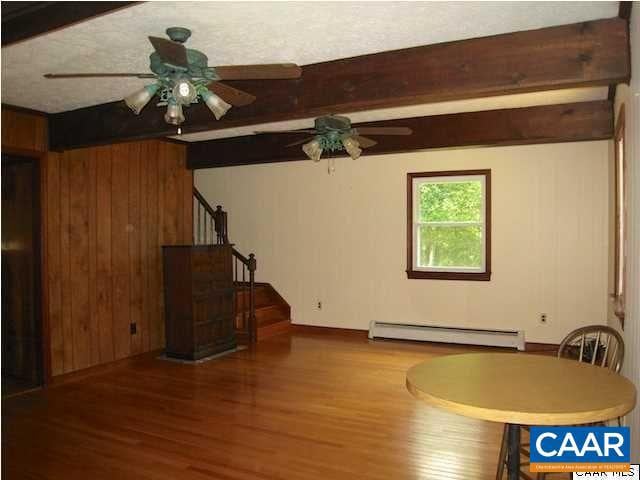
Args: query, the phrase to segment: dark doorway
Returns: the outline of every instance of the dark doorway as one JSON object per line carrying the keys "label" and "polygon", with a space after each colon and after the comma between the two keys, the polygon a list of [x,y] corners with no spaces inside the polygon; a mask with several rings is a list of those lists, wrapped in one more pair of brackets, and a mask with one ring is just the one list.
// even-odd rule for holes
{"label": "dark doorway", "polygon": [[1,279],[2,283],[2,315],[1,319],[2,339],[2,395],[9,395],[40,386],[43,382],[42,338],[40,270],[40,195],[39,160],[37,159],[3,154],[1,167],[2,235]]}

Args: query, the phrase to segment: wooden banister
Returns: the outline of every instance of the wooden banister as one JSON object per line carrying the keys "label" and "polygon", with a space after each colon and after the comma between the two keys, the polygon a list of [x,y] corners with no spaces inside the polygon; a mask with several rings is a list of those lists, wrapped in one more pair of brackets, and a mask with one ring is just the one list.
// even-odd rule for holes
{"label": "wooden banister", "polygon": [[[233,280],[236,291],[235,309],[237,313],[235,326],[238,339],[247,343],[254,343],[257,338],[257,325],[255,311],[255,272],[257,268],[257,260],[252,252],[247,258],[236,249],[232,247],[233,263]],[[227,214],[219,204],[214,210],[201,193],[194,186],[193,190],[194,208],[194,222],[193,245],[199,245],[216,244],[220,245],[229,243],[227,225]],[[248,306],[246,297],[245,292],[248,292]]]}
{"label": "wooden banister", "polygon": [[214,214],[214,210],[205,198],[197,189],[198,188],[193,187],[193,195],[206,211],[212,215]]}

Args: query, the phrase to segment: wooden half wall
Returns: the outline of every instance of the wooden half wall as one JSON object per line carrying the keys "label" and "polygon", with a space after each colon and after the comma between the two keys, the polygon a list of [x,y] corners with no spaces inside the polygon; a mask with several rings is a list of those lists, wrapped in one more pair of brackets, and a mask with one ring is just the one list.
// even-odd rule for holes
{"label": "wooden half wall", "polygon": [[[162,284],[161,245],[190,244],[192,240],[192,172],[186,169],[185,146],[158,140],[150,140],[66,151],[61,153],[49,152],[42,156],[43,264],[43,306],[50,337],[50,370],[53,377],[164,347],[164,326]],[[3,111],[2,140],[14,149],[33,150],[33,138],[38,138],[37,131],[12,134],[14,114]],[[11,138],[21,138],[22,144]]]}

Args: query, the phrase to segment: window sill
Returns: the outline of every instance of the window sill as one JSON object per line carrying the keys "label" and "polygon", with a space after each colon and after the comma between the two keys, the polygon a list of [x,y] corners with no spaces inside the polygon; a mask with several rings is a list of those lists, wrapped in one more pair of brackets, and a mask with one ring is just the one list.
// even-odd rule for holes
{"label": "window sill", "polygon": [[409,270],[406,272],[409,279],[419,279],[442,280],[453,280],[476,281],[490,281],[491,272],[474,273],[460,272],[429,272],[423,271]]}

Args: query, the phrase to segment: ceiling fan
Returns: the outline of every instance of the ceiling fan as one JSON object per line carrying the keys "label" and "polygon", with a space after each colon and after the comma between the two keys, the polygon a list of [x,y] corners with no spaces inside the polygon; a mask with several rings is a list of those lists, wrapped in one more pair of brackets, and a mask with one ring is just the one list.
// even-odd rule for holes
{"label": "ceiling fan", "polygon": [[202,100],[218,120],[233,106],[245,106],[256,100],[255,96],[220,82],[222,80],[274,79],[293,79],[301,77],[301,67],[292,63],[209,67],[207,55],[197,50],[188,49],[183,45],[191,35],[191,30],[181,27],[172,27],[165,30],[169,39],[157,37],[148,37],[155,51],[150,54],[150,69],[152,73],[68,73],[43,75],[49,79],[107,77],[132,77],[154,79],[153,83],[128,96],[124,100],[128,107],[137,115],[157,93],[159,100],[158,106],[168,106],[164,121],[173,125],[179,125],[184,122],[183,107]]}
{"label": "ceiling fan", "polygon": [[335,115],[316,117],[313,129],[299,130],[265,131],[257,131],[256,134],[269,133],[306,133],[314,136],[285,145],[288,147],[303,144],[302,149],[309,158],[316,162],[320,160],[323,151],[333,152],[346,150],[350,157],[355,160],[361,155],[362,149],[374,146],[379,142],[361,135],[412,135],[412,130],[407,127],[365,127],[353,128],[349,118]]}

